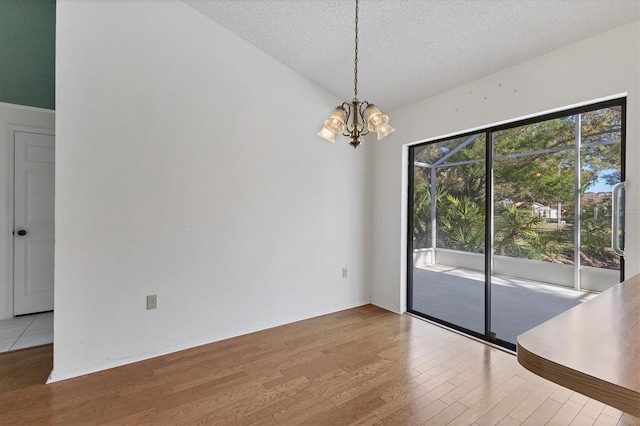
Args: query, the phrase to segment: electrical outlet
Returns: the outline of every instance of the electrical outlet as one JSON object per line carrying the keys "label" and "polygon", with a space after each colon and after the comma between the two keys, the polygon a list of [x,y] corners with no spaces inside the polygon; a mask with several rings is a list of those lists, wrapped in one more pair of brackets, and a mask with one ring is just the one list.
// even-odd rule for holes
{"label": "electrical outlet", "polygon": [[343,268],[342,271],[342,278],[347,278],[348,274],[348,268]]}
{"label": "electrical outlet", "polygon": [[148,295],[147,298],[147,310],[156,309],[157,309],[157,295]]}

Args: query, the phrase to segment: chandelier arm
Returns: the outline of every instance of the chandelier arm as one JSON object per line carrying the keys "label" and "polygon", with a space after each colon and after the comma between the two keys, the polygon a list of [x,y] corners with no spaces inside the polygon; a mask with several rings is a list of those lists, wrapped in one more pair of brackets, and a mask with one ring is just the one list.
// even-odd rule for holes
{"label": "chandelier arm", "polygon": [[350,118],[352,113],[351,108],[351,104],[346,102],[342,102],[341,107],[346,111],[345,126],[345,127],[342,133],[343,136],[350,136]]}
{"label": "chandelier arm", "polygon": [[362,117],[364,117],[364,110],[371,104],[367,101],[361,101],[359,105],[359,112]]}

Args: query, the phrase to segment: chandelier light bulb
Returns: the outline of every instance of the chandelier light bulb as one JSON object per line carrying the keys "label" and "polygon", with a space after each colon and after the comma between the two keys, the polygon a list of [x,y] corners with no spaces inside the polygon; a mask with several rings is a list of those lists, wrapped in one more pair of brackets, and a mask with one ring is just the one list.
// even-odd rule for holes
{"label": "chandelier light bulb", "polygon": [[[331,131],[325,126],[316,134],[328,141],[335,143],[335,141],[336,133]],[[326,119],[325,123],[329,121],[327,120]]]}
{"label": "chandelier light bulb", "polygon": [[378,136],[378,140],[380,140],[384,138],[394,131],[396,130],[390,126],[386,123],[385,123],[378,126],[377,127],[375,131],[376,131]]}
{"label": "chandelier light bulb", "polygon": [[373,104],[369,104],[364,111],[364,118],[367,123],[367,129],[370,131],[376,131],[378,135],[378,140],[382,139],[392,133],[395,129],[388,125],[388,116],[384,114]]}
{"label": "chandelier light bulb", "polygon": [[342,106],[338,106],[333,113],[328,119],[324,121],[324,125],[317,135],[331,142],[335,142],[335,136],[342,133],[346,127],[345,122],[346,122],[347,112]]}

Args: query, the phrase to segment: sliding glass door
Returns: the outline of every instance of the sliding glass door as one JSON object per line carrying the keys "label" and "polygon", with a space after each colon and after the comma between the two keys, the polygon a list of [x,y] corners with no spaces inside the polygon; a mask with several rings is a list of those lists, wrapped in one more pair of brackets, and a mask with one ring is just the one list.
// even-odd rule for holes
{"label": "sliding glass door", "polygon": [[624,180],[624,100],[617,100],[535,119],[415,146],[410,149],[410,187],[408,307],[410,311],[509,348],[515,348],[517,335],[590,298],[621,281],[621,256],[612,249],[612,188]]}
{"label": "sliding glass door", "polygon": [[412,174],[413,200],[413,238],[411,251],[413,255],[411,296],[413,309],[453,327],[463,329],[479,336],[485,333],[485,278],[484,267],[485,239],[486,169],[485,156],[486,142],[484,133],[473,134],[412,148],[413,162]]}

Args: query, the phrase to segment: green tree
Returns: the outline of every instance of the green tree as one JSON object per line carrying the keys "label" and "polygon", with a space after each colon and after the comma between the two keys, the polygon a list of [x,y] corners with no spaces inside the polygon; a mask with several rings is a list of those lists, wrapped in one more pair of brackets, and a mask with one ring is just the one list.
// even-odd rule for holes
{"label": "green tree", "polygon": [[[431,247],[431,208],[432,204],[431,195],[431,189],[429,173],[428,169],[416,167],[414,167],[414,182],[413,205],[413,234],[414,248],[424,248]],[[443,192],[441,189],[436,197],[436,204],[443,198]]]}
{"label": "green tree", "polygon": [[619,270],[620,266],[619,258],[613,251],[611,247],[612,230],[611,227],[611,199],[609,198],[600,203],[594,204],[588,204],[582,209],[581,216],[581,264],[588,266]]}
{"label": "green tree", "polygon": [[478,205],[468,197],[458,198],[448,194],[444,199],[442,209],[438,211],[440,215],[439,220],[438,245],[444,248],[453,249],[477,253],[484,253],[484,247],[485,230],[484,223],[484,208]]}
{"label": "green tree", "polygon": [[[500,212],[496,220],[495,248],[498,254],[568,263],[573,261],[573,231],[575,171],[575,137],[577,116],[568,116],[493,132],[494,167],[493,197]],[[414,247],[429,247],[431,239],[431,202],[437,204],[437,246],[466,251],[484,252],[484,211],[486,192],[485,168],[486,146],[484,133],[454,138],[422,146],[414,151],[414,160],[420,164],[414,168]],[[580,114],[581,147],[580,151],[581,171],[581,193],[586,193],[599,179],[611,184],[619,182],[621,176],[619,164],[621,149],[620,139],[622,118],[620,107],[611,107]],[[582,262],[587,265],[615,265],[617,257],[607,248],[610,237],[610,222],[594,221],[583,211]],[[528,206],[534,202],[557,209],[565,224],[547,228],[527,207],[518,209],[515,205]],[[436,199],[432,201],[431,174],[435,170],[437,192]],[[608,208],[603,204],[601,211]]]}
{"label": "green tree", "polygon": [[514,204],[510,204],[505,206],[501,214],[496,217],[495,224],[496,229],[495,236],[495,254],[534,259],[541,257],[542,253],[535,249],[540,247],[539,240],[539,236],[536,230],[539,226],[541,222],[530,210],[520,209]]}

